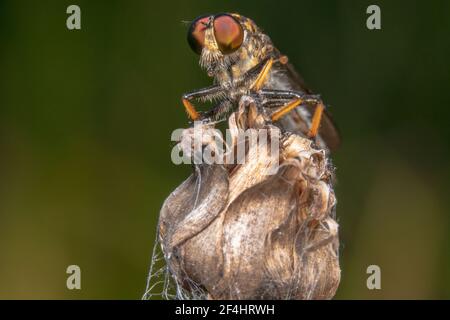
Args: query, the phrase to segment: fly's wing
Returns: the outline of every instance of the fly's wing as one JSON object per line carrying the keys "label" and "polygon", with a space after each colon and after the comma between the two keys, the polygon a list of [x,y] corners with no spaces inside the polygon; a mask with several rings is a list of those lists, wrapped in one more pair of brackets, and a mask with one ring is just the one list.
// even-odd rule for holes
{"label": "fly's wing", "polygon": [[296,70],[293,65],[289,62],[283,65],[285,69],[285,73],[287,76],[289,83],[292,87],[294,89],[308,94],[312,94],[312,92],[306,85],[304,80]]}
{"label": "fly's wing", "polygon": [[[327,110],[324,110],[319,131],[319,134],[326,144],[331,151],[335,151],[339,146],[341,142],[339,131],[332,118],[330,114]],[[312,92],[305,84],[304,80],[298,73],[293,66],[293,65],[288,62],[288,63],[280,67],[285,69],[285,73],[287,77],[287,80],[292,89],[303,92],[308,94],[312,94]],[[312,115],[315,110],[315,106],[306,106],[308,112]],[[301,109],[306,108],[302,106],[295,109],[295,110],[302,119]]]}

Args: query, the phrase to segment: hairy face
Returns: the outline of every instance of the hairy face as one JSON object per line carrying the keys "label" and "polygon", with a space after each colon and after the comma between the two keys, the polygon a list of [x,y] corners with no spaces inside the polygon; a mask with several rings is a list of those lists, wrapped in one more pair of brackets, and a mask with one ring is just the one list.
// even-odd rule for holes
{"label": "hairy face", "polygon": [[251,20],[236,14],[220,13],[222,14],[202,16],[195,19],[191,24],[188,33],[188,42],[194,52],[200,55],[200,64],[207,72],[209,76],[213,76],[218,72],[227,68],[243,56],[243,53],[246,52],[253,34],[257,31],[257,28]]}

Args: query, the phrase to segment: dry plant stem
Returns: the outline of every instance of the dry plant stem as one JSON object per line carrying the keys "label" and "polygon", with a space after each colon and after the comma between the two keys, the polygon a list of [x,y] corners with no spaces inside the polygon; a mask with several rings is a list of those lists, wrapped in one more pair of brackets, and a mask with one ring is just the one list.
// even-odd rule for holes
{"label": "dry plant stem", "polygon": [[[278,154],[276,158],[269,152],[262,157],[253,155],[257,151],[249,147],[246,156],[246,163],[238,165],[201,164],[195,167],[194,173],[167,198],[161,210],[159,224],[159,238],[169,271],[178,286],[179,298],[240,299],[329,299],[334,296],[340,280],[338,226],[335,220],[335,209],[336,201],[333,189],[333,170],[326,150],[315,149],[310,139],[292,134],[281,134]],[[264,113],[259,111],[256,102],[243,97],[239,109],[229,117],[229,129],[236,134],[237,130],[246,128],[268,129],[270,134],[275,134],[277,128],[271,125]],[[268,175],[271,166],[280,164],[276,174]]]}

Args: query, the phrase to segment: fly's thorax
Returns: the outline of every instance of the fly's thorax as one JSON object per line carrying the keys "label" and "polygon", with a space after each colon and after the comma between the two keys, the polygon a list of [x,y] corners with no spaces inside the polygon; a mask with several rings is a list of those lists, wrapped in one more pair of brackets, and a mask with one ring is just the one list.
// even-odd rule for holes
{"label": "fly's thorax", "polygon": [[[265,62],[267,57],[271,55],[271,51],[265,49],[261,50],[260,47],[256,47],[251,41],[249,44],[241,47],[238,51],[238,56],[234,59],[229,61],[229,66],[221,69],[217,69],[214,75],[214,82],[222,86],[224,90],[235,89],[245,94],[249,92],[251,86],[259,74],[255,73],[250,78],[247,72],[256,66]],[[270,78],[270,71],[269,76]]]}
{"label": "fly's thorax", "polygon": [[250,93],[250,91],[248,87],[244,86],[235,86],[229,90],[228,96],[229,100],[230,100],[237,103],[243,96],[251,94]]}
{"label": "fly's thorax", "polygon": [[231,72],[233,76],[233,78],[237,79],[242,76],[251,69],[257,65],[264,62],[267,58],[273,54],[273,46],[271,41],[269,37],[262,33],[257,33],[247,32],[246,40],[242,46],[239,51],[239,58],[231,68]]}

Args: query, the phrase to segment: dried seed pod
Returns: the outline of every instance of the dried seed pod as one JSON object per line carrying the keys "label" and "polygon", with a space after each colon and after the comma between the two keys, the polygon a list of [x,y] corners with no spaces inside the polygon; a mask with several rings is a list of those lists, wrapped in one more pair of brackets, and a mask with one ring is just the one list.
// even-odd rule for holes
{"label": "dried seed pod", "polygon": [[[332,182],[333,170],[326,151],[315,148],[310,140],[295,134],[279,134],[279,129],[270,124],[256,102],[244,96],[238,110],[230,116],[229,123],[234,151],[239,142],[238,133],[240,129],[266,129],[271,137],[278,136],[277,153],[266,151],[250,146],[245,149],[245,162],[241,164],[196,164],[194,173],[167,198],[161,210],[159,224],[159,239],[169,271],[179,289],[178,298],[243,299],[329,299],[333,297],[340,281],[340,271],[338,255],[338,225],[335,220],[335,199]],[[205,146],[212,142],[209,138],[204,141]]]}

